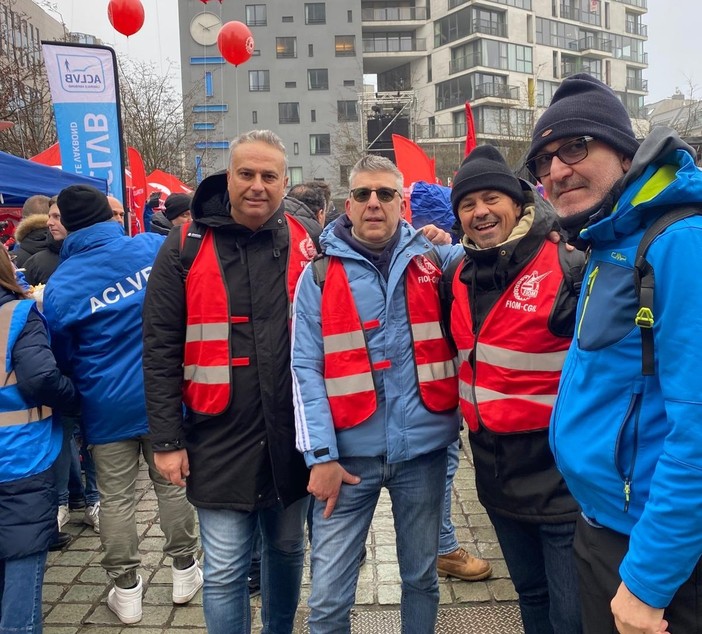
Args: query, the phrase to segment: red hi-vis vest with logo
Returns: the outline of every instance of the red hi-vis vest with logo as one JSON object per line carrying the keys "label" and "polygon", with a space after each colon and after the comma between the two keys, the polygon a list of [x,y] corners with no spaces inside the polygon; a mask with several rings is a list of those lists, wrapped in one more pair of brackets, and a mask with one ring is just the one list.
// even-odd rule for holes
{"label": "red hi-vis vest with logo", "polygon": [[459,279],[463,263],[458,268],[452,282],[454,300],[451,315],[451,331],[458,348],[459,366],[459,391],[461,411],[471,430],[476,432],[481,424],[495,433],[512,433],[532,431],[548,427],[563,364],[571,338],[554,336],[548,328],[548,321],[563,279],[557,245],[546,241],[540,251],[502,295],[490,311],[478,333],[474,333],[467,288]]}
{"label": "red hi-vis vest with logo", "polygon": [[[366,332],[382,326],[378,319],[361,322],[342,261],[335,257],[330,257],[322,295],[321,311],[324,352],[324,376],[326,389],[335,429],[345,429],[358,425],[369,418],[377,409],[377,397],[374,373],[391,367],[391,360],[371,360],[366,339]],[[445,412],[456,408],[458,404],[458,384],[453,353],[443,333],[438,288],[440,269],[425,256],[421,255],[410,260],[405,273],[405,290],[409,321],[412,335],[413,351],[420,396],[425,407],[432,412]]]}
{"label": "red hi-vis vest with logo", "polygon": [[[202,242],[186,278],[185,285],[187,314],[184,359],[184,375],[183,400],[187,407],[197,413],[212,416],[223,413],[231,402],[231,367],[249,365],[249,358],[232,356],[230,339],[232,326],[250,321],[249,315],[238,316],[230,314],[229,294],[219,261],[213,231],[203,228]],[[287,292],[291,303],[299,276],[317,252],[304,227],[298,220],[286,214],[290,237],[289,242],[287,268]],[[183,244],[190,229],[190,225],[185,225],[181,231]]]}

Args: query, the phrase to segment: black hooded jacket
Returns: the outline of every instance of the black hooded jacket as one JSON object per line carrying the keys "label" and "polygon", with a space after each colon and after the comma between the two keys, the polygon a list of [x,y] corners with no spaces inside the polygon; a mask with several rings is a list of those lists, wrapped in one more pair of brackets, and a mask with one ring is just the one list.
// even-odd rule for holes
{"label": "black hooded jacket", "polygon": [[48,215],[42,214],[36,214],[23,219],[19,224],[15,232],[15,239],[19,245],[12,252],[15,265],[19,268],[23,268],[25,263],[28,258],[42,250],[47,248],[50,237],[50,233],[47,226],[48,219]]}
{"label": "black hooded jacket", "polygon": [[[468,433],[476,472],[476,484],[479,500],[488,510],[517,520],[536,523],[555,523],[575,521],[578,508],[556,466],[549,444],[548,429],[523,433],[497,434],[482,426],[478,431]],[[547,234],[556,227],[554,211],[535,191],[522,181],[528,205],[534,203],[534,218],[530,229],[524,236],[490,249],[475,249],[464,243],[466,256],[460,279],[468,288],[474,332],[478,332],[490,311],[508,287],[535,256],[547,238]],[[555,336],[572,337],[574,326],[579,285],[572,286],[563,281],[549,319],[549,328]],[[582,272],[585,256],[578,251],[566,252],[571,271],[577,278]],[[450,274],[442,284],[444,295],[451,299],[450,280],[454,276]]]}
{"label": "black hooded jacket", "polygon": [[48,280],[60,263],[60,252],[63,240],[56,241],[49,232],[49,237],[45,248],[39,251],[27,259],[24,264],[25,272],[25,278],[28,284],[34,286],[38,284],[46,284]]}
{"label": "black hooded jacket", "polygon": [[[186,314],[185,276],[180,253],[180,226],[171,232],[158,255],[150,275],[144,309],[144,367],[147,411],[152,441],[156,451],[168,450],[182,444],[188,451],[190,474],[187,480],[187,496],[194,506],[248,511],[273,506],[279,499],[286,506],[307,494],[308,471],[301,454],[296,450],[292,389],[286,269],[289,239],[283,204],[262,227],[254,231],[236,223],[230,214],[225,173],[219,173],[204,179],[195,193],[191,208],[194,223],[214,233],[215,243],[230,299],[231,314],[249,316],[249,323],[232,327],[232,356],[250,358],[250,365],[232,368],[232,399],[226,411],[219,416],[202,416],[188,411],[183,419],[181,405]],[[320,226],[299,217],[312,237],[318,238]]]}

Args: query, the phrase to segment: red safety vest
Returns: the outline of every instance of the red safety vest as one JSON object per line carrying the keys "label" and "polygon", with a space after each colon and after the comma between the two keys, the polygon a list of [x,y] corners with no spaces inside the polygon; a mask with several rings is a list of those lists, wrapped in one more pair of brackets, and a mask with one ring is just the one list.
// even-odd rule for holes
{"label": "red safety vest", "polygon": [[[371,361],[367,345],[366,331],[382,326],[378,319],[361,322],[342,261],[335,257],[330,257],[322,295],[321,311],[324,352],[324,378],[335,429],[345,429],[357,425],[368,419],[377,410],[377,397],[374,373],[391,367],[391,360]],[[421,398],[426,408],[433,412],[445,412],[456,408],[458,404],[456,371],[453,352],[447,342],[442,329],[438,286],[441,270],[430,260],[422,255],[413,258],[408,265],[405,274],[405,288],[409,322],[411,327],[416,374]]]}
{"label": "red safety vest", "polygon": [[563,364],[571,339],[553,335],[548,328],[548,321],[563,278],[558,255],[558,245],[546,241],[533,260],[522,269],[521,273],[505,291],[490,311],[478,333],[474,333],[467,288],[459,279],[463,261],[458,268],[452,282],[454,299],[451,315],[452,334],[458,348],[459,364],[459,391],[461,411],[471,430],[477,431],[480,424],[497,433],[511,433],[537,430],[548,427]]}
{"label": "red safety vest", "polygon": [[[230,315],[229,295],[216,251],[213,232],[205,228],[201,245],[189,271],[185,283],[187,317],[184,358],[183,402],[194,412],[206,415],[218,415],[226,410],[231,401],[231,368],[237,366],[248,366],[250,361],[248,357],[231,357],[231,324],[249,323],[249,316]],[[312,260],[316,252],[314,245],[303,225],[293,217],[286,214],[290,237],[288,253],[287,272],[288,297],[291,303],[298,279],[307,263]],[[189,231],[189,225],[184,225],[181,231],[183,243]]]}

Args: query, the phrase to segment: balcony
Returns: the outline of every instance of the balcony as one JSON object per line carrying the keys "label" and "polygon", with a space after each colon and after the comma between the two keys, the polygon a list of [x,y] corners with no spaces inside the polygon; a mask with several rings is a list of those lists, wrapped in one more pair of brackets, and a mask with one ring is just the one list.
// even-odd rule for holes
{"label": "balcony", "polygon": [[615,0],[615,1],[629,6],[638,8],[643,10],[647,10],[647,0]]}
{"label": "balcony", "polygon": [[648,37],[647,32],[647,25],[641,23],[626,21],[626,33],[646,38]]}
{"label": "balcony", "polygon": [[580,9],[569,4],[562,3],[560,6],[560,14],[561,18],[567,19],[597,26],[601,25],[601,18],[598,12],[591,13]]}
{"label": "balcony", "polygon": [[512,100],[519,101],[519,88],[516,86],[493,82],[489,82],[475,86],[473,98],[475,100],[483,99]]}
{"label": "balcony", "polygon": [[648,92],[648,80],[636,77],[627,77],[626,84],[627,90],[631,90],[639,92]]}
{"label": "balcony", "polygon": [[482,56],[481,51],[477,51],[468,55],[451,59],[449,63],[449,75],[464,71],[474,67],[482,65]]}
{"label": "balcony", "polygon": [[443,124],[425,125],[415,125],[415,139],[433,140],[438,139],[456,139],[465,137],[465,129],[462,131],[452,124]]}
{"label": "balcony", "polygon": [[601,57],[610,57],[612,54],[612,44],[611,40],[593,36],[588,36],[578,40],[578,50],[584,53],[586,52],[592,56]]}
{"label": "balcony", "polygon": [[363,38],[363,53],[402,53],[421,52],[427,50],[425,38],[401,38],[394,36],[383,37]]}
{"label": "balcony", "polygon": [[615,58],[624,60],[638,64],[648,65],[648,54],[643,52],[620,49],[615,50]]}
{"label": "balcony", "polygon": [[602,81],[603,80],[601,72],[597,72],[597,69],[592,67],[592,65],[587,63],[587,59],[582,60],[578,59],[576,60],[566,60],[561,62],[561,78],[564,79],[575,74],[585,72]]}
{"label": "balcony", "polygon": [[479,33],[499,37],[507,37],[507,28],[505,23],[497,23],[487,20],[474,19],[472,23],[472,28],[471,33]]}
{"label": "balcony", "polygon": [[427,12],[426,7],[395,7],[393,8],[366,8],[362,9],[361,16],[362,22],[389,22],[418,21],[426,21],[427,17]]}

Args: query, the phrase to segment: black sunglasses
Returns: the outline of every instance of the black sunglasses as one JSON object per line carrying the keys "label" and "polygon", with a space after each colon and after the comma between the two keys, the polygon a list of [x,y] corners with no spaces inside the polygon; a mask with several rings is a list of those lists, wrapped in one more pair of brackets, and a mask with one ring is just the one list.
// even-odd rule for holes
{"label": "black sunglasses", "polygon": [[364,187],[359,187],[350,190],[350,194],[356,202],[363,203],[369,200],[372,192],[375,192],[378,199],[381,203],[388,203],[392,201],[396,194],[400,195],[399,191],[393,188],[383,187],[375,189]]}
{"label": "black sunglasses", "polygon": [[557,156],[561,162],[567,165],[573,165],[578,163],[588,157],[588,144],[594,140],[591,136],[583,136],[567,142],[562,145],[553,152],[545,153],[537,155],[527,162],[527,167],[535,178],[540,179],[549,175],[553,158]]}

